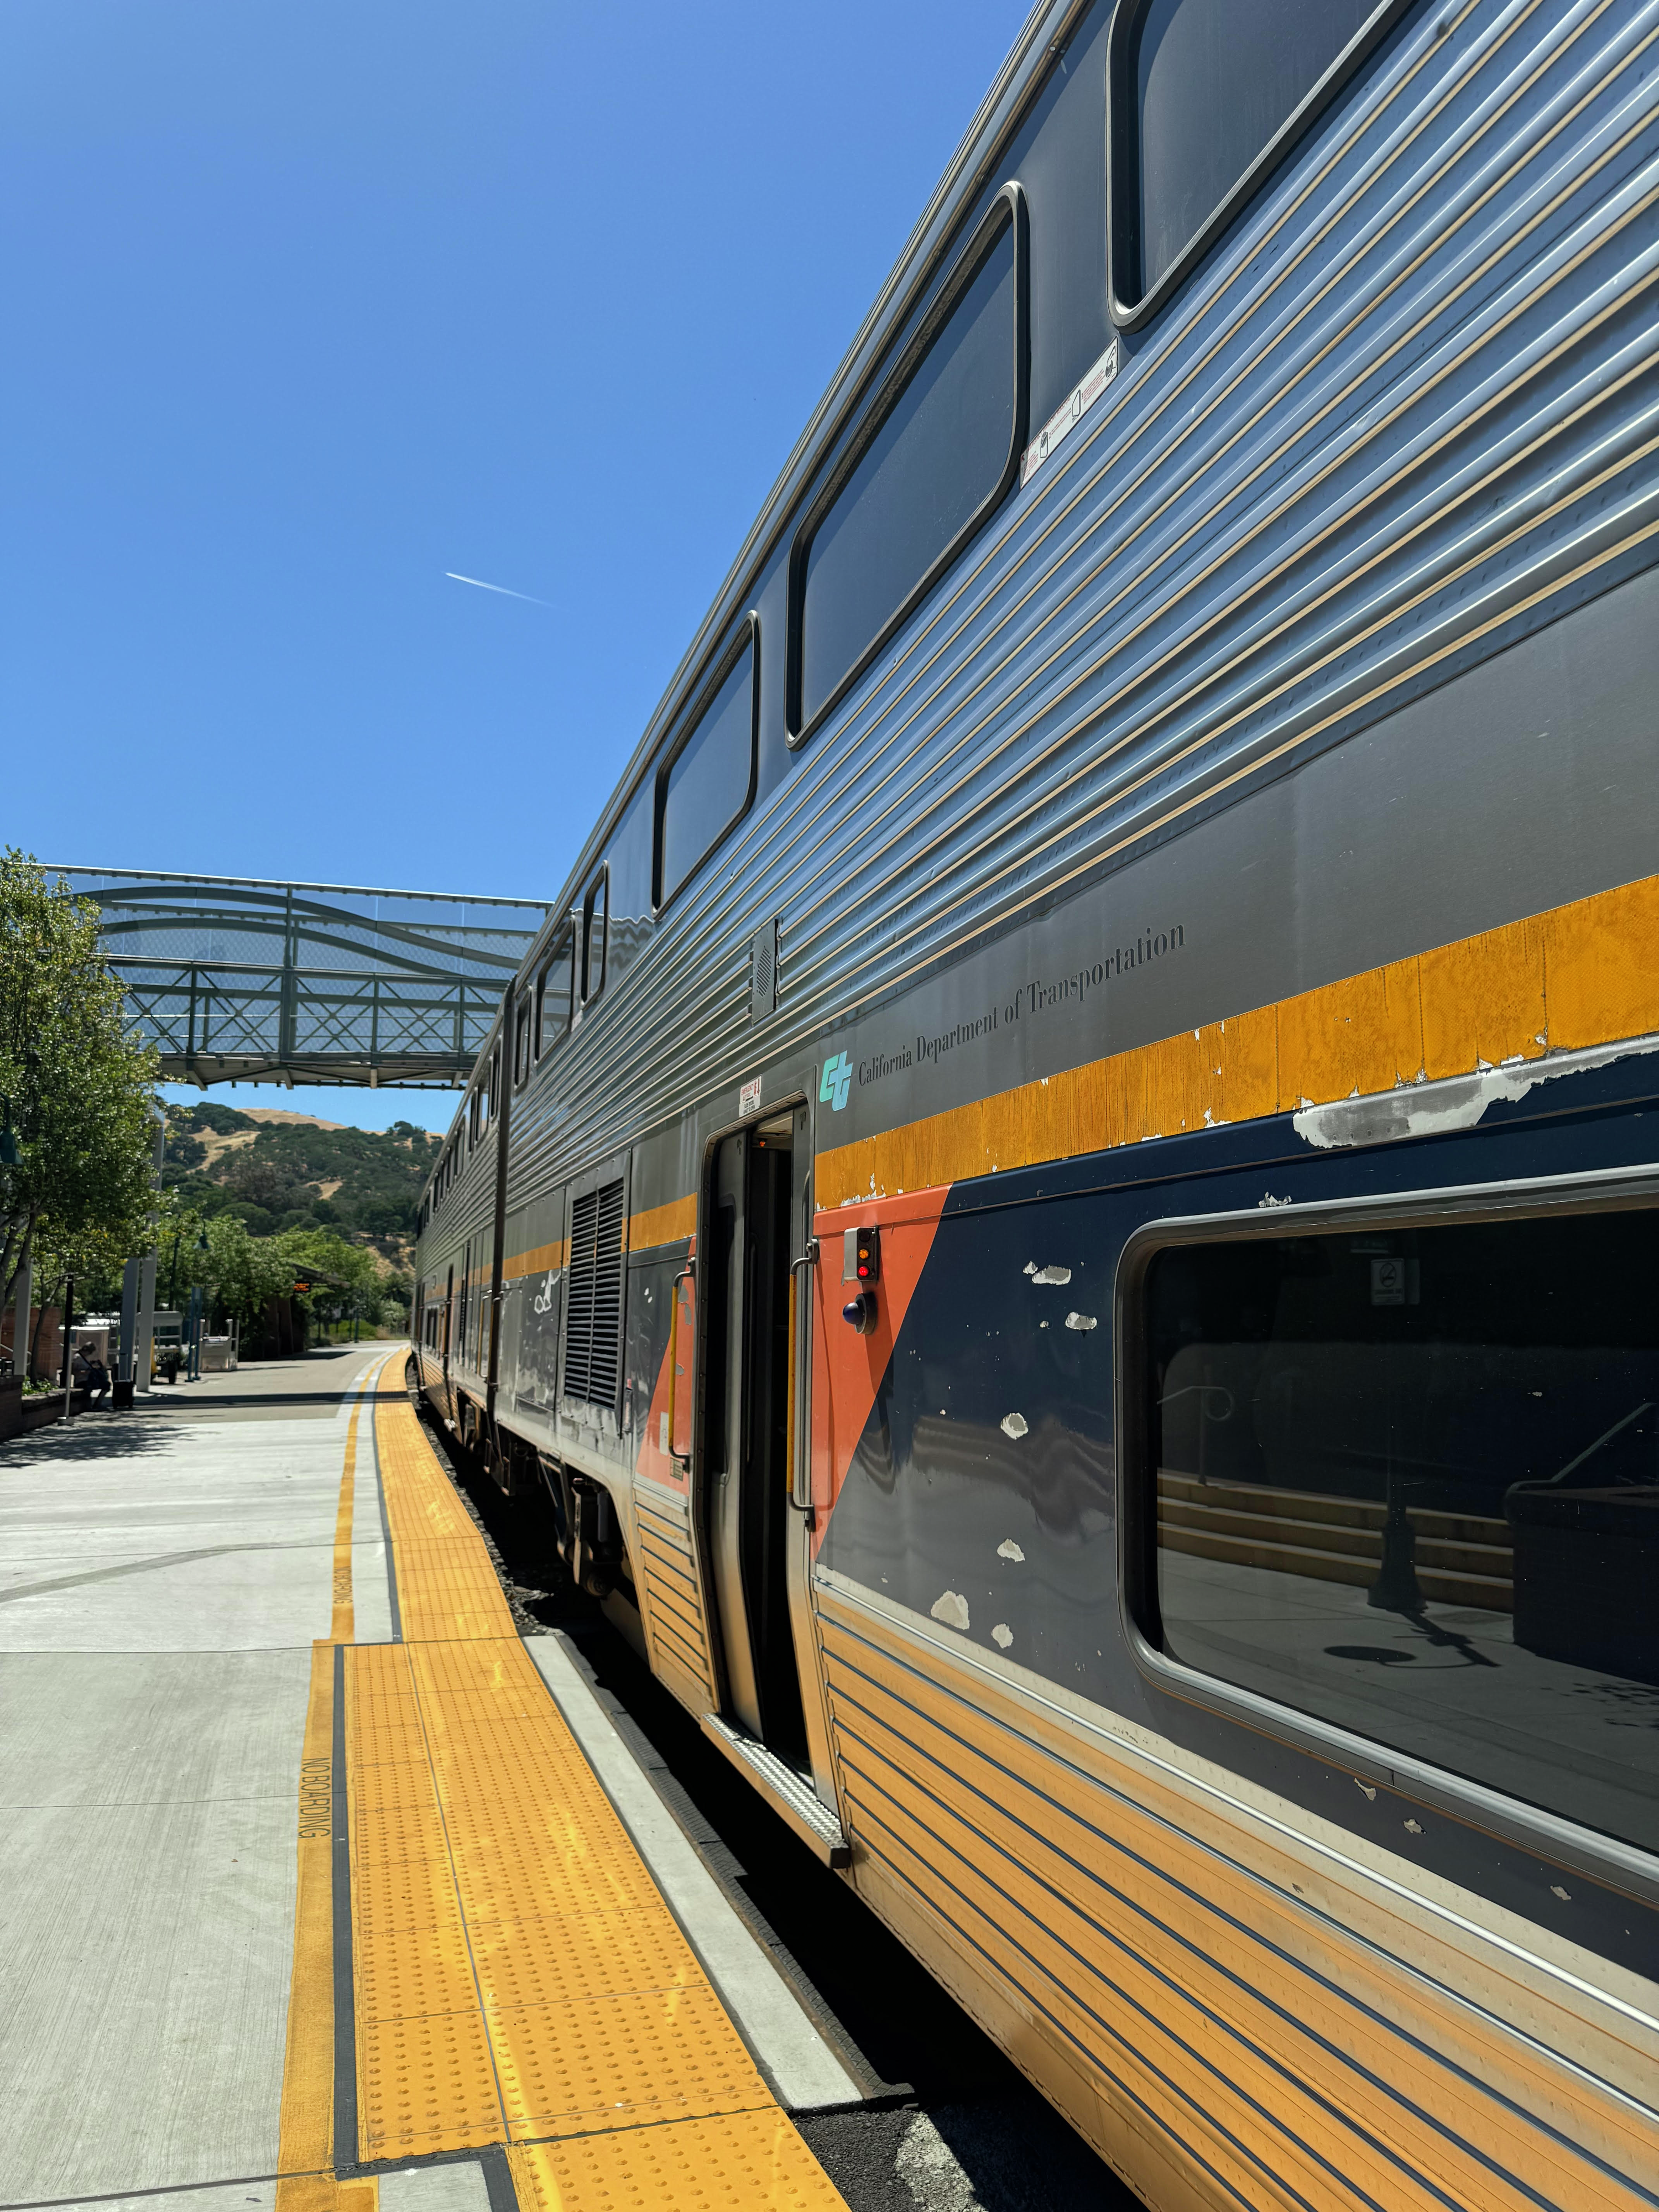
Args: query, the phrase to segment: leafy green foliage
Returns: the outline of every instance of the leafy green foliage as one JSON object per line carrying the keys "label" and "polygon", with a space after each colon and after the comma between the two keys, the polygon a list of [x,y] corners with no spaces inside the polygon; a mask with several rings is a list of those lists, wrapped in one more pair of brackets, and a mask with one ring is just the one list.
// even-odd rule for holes
{"label": "leafy green foliage", "polygon": [[104,1270],[152,1242],[155,1056],[126,1029],[121,989],[100,954],[99,911],[14,848],[0,852],[0,1097],[8,1102],[21,1155],[17,1167],[0,1169],[0,1285],[9,1297],[25,1254],[33,1252],[46,1278],[71,1270],[82,1277]]}
{"label": "leafy green foliage", "polygon": [[413,1237],[419,1194],[439,1150],[440,1139],[402,1121],[384,1133],[349,1128],[324,1128],[307,1122],[267,1123],[210,1103],[169,1109],[166,1181],[183,1201],[206,1217],[234,1213],[257,1237],[287,1229],[328,1228],[380,1239],[406,1241]]}
{"label": "leafy green foliage", "polygon": [[160,1263],[163,1290],[171,1296],[175,1277],[180,1300],[194,1286],[204,1289],[210,1313],[216,1322],[234,1316],[246,1332],[259,1328],[271,1300],[294,1297],[315,1320],[356,1316],[368,1326],[403,1321],[408,1309],[408,1290],[394,1277],[388,1277],[372,1250],[324,1230],[292,1230],[272,1236],[255,1237],[236,1214],[223,1211],[205,1220],[191,1213],[178,1217],[176,1254],[164,1245]]}
{"label": "leafy green foliage", "polygon": [[202,1286],[216,1320],[234,1315],[257,1334],[274,1300],[294,1298],[316,1321],[355,1316],[369,1326],[404,1320],[410,1293],[397,1268],[439,1140],[404,1122],[386,1134],[264,1121],[209,1101],[167,1115],[162,1194],[155,1193],[155,1054],[126,1030],[123,994],[100,949],[100,912],[16,850],[0,852],[0,1094],[21,1154],[15,1166],[0,1165],[0,1290],[9,1297],[23,1256],[32,1253],[43,1292],[75,1275],[77,1309],[115,1305],[126,1259],[157,1249],[159,1294],[166,1301]]}
{"label": "leafy green foliage", "polygon": [[[368,1326],[404,1324],[411,1294],[405,1270],[419,1196],[440,1141],[404,1121],[385,1133],[320,1127],[305,1121],[271,1122],[209,1102],[168,1109],[165,1181],[169,1200],[179,1208],[176,1265],[169,1241],[163,1239],[161,1276],[164,1293],[202,1286],[216,1323],[233,1315],[256,1340],[264,1327],[271,1301],[293,1297],[314,1322],[356,1316]],[[312,1288],[296,1295],[295,1285],[303,1279]]]}
{"label": "leafy green foliage", "polygon": [[228,1134],[258,1127],[258,1124],[246,1115],[214,1102],[204,1102],[186,1109],[175,1109],[169,1118],[179,1115],[193,1127],[210,1130],[217,1134]]}

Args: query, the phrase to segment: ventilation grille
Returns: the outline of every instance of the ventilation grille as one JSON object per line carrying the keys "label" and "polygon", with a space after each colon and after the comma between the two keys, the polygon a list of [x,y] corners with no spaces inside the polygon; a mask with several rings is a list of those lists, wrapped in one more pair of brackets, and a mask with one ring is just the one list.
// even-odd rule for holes
{"label": "ventilation grille", "polygon": [[775,919],[766,923],[753,937],[750,943],[750,1020],[758,1020],[772,1013],[776,1005],[778,973],[778,923]]}
{"label": "ventilation grille", "polygon": [[573,1202],[567,1292],[563,1395],[599,1405],[614,1406],[619,1391],[623,1279],[623,1183],[620,1179],[582,1195]]}

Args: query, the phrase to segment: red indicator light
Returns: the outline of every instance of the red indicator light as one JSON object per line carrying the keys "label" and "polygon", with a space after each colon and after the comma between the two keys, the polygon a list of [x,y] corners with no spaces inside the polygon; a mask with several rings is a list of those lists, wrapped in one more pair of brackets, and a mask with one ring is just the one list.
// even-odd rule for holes
{"label": "red indicator light", "polygon": [[879,1230],[872,1225],[843,1231],[843,1261],[842,1281],[870,1283],[878,1279],[880,1272]]}

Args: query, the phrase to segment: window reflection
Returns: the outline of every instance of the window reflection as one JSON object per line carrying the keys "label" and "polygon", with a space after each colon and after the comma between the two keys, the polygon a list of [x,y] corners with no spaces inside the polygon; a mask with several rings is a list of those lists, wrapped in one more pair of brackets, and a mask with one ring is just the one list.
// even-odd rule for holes
{"label": "window reflection", "polygon": [[800,587],[795,726],[803,730],[835,699],[888,624],[1005,481],[1017,419],[1016,227],[1012,215],[992,240],[939,331],[915,368],[810,538]]}
{"label": "window reflection", "polygon": [[1156,1482],[1157,1586],[1164,1647],[1173,1658],[1650,1849],[1659,1845],[1659,1316],[1654,1213],[1635,1211],[1210,1243],[1168,1249],[1152,1261],[1146,1283],[1149,1437]]}
{"label": "window reflection", "polygon": [[1131,52],[1139,161],[1139,298],[1171,266],[1373,12],[1376,0],[1150,0],[1134,27]]}
{"label": "window reflection", "polygon": [[588,890],[584,902],[581,931],[581,999],[584,1005],[598,996],[605,980],[609,888],[607,872],[603,869]]}
{"label": "window reflection", "polygon": [[669,900],[747,807],[753,787],[755,761],[755,654],[752,639],[745,645],[704,710],[693,732],[672,757],[662,784],[657,903]]}

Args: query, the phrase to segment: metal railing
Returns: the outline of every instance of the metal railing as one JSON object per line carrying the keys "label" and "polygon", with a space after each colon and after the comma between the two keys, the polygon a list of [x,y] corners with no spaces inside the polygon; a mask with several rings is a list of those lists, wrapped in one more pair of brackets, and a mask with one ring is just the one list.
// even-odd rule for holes
{"label": "metal railing", "polygon": [[537,902],[67,866],[47,871],[101,907],[106,953],[124,987],[136,1024],[158,1048],[163,1079],[209,1085],[237,1080],[450,1088],[465,1079],[547,910]]}

